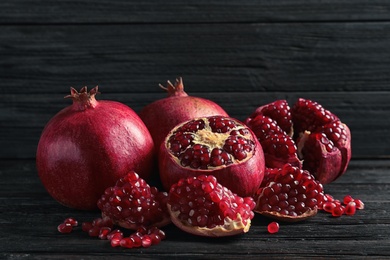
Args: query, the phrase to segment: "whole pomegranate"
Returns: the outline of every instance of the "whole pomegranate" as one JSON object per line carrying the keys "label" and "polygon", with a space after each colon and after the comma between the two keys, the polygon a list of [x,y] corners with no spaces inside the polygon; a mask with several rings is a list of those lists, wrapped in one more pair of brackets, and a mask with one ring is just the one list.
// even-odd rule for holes
{"label": "whole pomegranate", "polygon": [[184,178],[180,180],[171,187],[168,197],[167,206],[173,223],[182,230],[195,235],[215,237],[229,236],[248,232],[251,224],[251,220],[254,216],[254,211],[255,203],[252,197],[242,197],[238,196],[225,187],[222,186],[213,175],[198,175],[200,176]]}
{"label": "whole pomegranate", "polygon": [[257,136],[263,148],[266,162],[266,167],[271,168],[280,168],[287,163],[307,170],[317,178],[321,183],[326,184],[335,180],[345,172],[349,163],[351,156],[351,134],[347,125],[341,122],[339,118],[316,102],[300,98],[291,109],[286,100],[278,100],[272,103],[257,108],[252,115],[245,120],[245,122]]}
{"label": "whole pomegranate", "polygon": [[169,190],[172,185],[183,178],[201,175],[214,175],[221,184],[240,196],[250,196],[254,194],[261,183],[264,175],[264,155],[261,146],[252,131],[242,123],[235,119],[228,117],[216,116],[193,119],[180,124],[171,130],[164,141],[161,145],[159,153],[159,162],[160,178],[165,189]]}
{"label": "whole pomegranate", "polygon": [[48,122],[43,131],[37,148],[36,161],[39,176],[44,186],[52,197],[62,204],[72,208],[81,209],[95,209],[97,201],[106,188],[113,185],[118,179],[126,174],[131,170],[135,170],[145,179],[150,179],[155,158],[154,144],[151,136],[143,122],[133,110],[124,104],[113,101],[96,101],[95,96],[98,92],[98,86],[88,92],[86,86],[78,92],[72,88],[69,96],[73,101],[72,105],[63,109]]}
{"label": "whole pomegranate", "polygon": [[160,84],[160,87],[168,92],[168,97],[156,101],[144,107],[139,114],[141,118],[149,130],[152,136],[157,150],[170,130],[178,124],[191,119],[199,117],[213,116],[215,115],[228,116],[224,109],[212,101],[210,100],[198,97],[190,96],[185,92],[182,78],[176,79],[175,86],[168,80],[166,88]]}

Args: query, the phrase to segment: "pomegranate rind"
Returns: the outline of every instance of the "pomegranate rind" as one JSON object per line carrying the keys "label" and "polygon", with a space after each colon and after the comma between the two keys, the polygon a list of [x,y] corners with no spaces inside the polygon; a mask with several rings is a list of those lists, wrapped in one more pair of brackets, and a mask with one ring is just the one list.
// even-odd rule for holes
{"label": "pomegranate rind", "polygon": [[[213,175],[217,178],[218,182],[229,189],[233,192],[242,197],[251,196],[255,194],[264,177],[265,167],[265,161],[262,147],[255,135],[249,128],[245,128],[250,132],[251,139],[254,143],[254,148],[250,155],[240,162],[236,162],[229,165],[223,165],[216,167],[212,167],[209,169],[193,169],[189,167],[184,167],[180,165],[178,158],[171,153],[167,147],[167,143],[171,135],[180,127],[190,121],[194,121],[200,119],[206,119],[209,117],[200,117],[182,123],[173,128],[162,143],[159,150],[158,159],[160,178],[163,186],[165,190],[169,190],[173,184],[177,183],[181,178],[194,177],[201,175]],[[245,127],[245,125],[236,119],[230,118],[230,119]]]}
{"label": "pomegranate rind", "polygon": [[272,211],[256,211],[256,209],[254,210],[255,212],[267,217],[280,221],[293,223],[303,221],[312,217],[316,215],[318,211],[318,210],[316,207],[315,209],[306,211],[306,212],[300,215],[296,216],[291,216],[278,213],[280,212]]}
{"label": "pomegranate rind", "polygon": [[177,227],[183,231],[195,235],[207,237],[219,237],[232,236],[242,234],[248,232],[250,228],[251,224],[251,220],[249,219],[246,220],[246,224],[244,224],[243,220],[238,212],[236,220],[231,220],[229,217],[225,218],[223,225],[218,225],[213,228],[194,226],[185,221],[179,220],[178,216],[180,213],[180,211],[172,211],[170,204],[168,202],[167,207],[170,214],[172,223]]}

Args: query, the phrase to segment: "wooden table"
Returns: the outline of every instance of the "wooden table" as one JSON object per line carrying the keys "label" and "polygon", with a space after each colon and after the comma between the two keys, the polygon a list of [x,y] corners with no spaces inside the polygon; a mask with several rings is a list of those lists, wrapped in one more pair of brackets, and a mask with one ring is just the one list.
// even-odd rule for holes
{"label": "wooden table", "polygon": [[[0,6],[0,259],[127,259],[130,255],[137,259],[158,258],[217,258],[236,259],[283,258],[288,259],[339,258],[346,259],[369,258],[385,259],[390,257],[390,219],[389,215],[390,149],[390,2],[386,0],[334,0],[316,1],[286,0],[276,1],[254,0],[226,1],[200,0],[192,2],[176,0],[163,1],[83,0],[47,1],[1,0]],[[325,191],[340,199],[347,194],[361,198],[365,202],[366,208],[349,217],[334,218],[322,212],[313,218],[298,224],[282,224],[280,232],[272,235],[266,232],[266,226],[270,220],[257,215],[248,234],[231,238],[207,239],[191,236],[172,226],[166,227],[167,239],[157,246],[145,249],[129,249],[111,248],[108,242],[90,238],[79,230],[65,236],[56,231],[57,225],[70,215],[83,222],[98,216],[98,212],[81,212],[62,207],[48,195],[39,181],[35,167],[35,154],[38,141],[44,125],[61,109],[70,104],[64,97],[72,86],[79,89],[85,85],[91,88],[98,84],[102,94],[97,98],[120,101],[130,106],[137,112],[148,103],[165,96],[157,84],[183,76],[187,93],[207,98],[219,103],[232,117],[243,120],[259,106],[278,99],[286,99],[292,104],[299,97],[315,100],[340,117],[352,130],[352,160],[346,174],[335,182],[325,186]]]}
{"label": "wooden table", "polygon": [[62,234],[57,231],[57,225],[67,217],[73,216],[80,221],[89,221],[99,216],[99,212],[86,212],[69,209],[60,205],[47,194],[39,181],[35,168],[35,162],[30,160],[4,160],[0,162],[1,175],[0,208],[1,216],[0,259],[127,259],[131,257],[138,259],[210,259],[214,258],[225,259],[312,259],[316,258],[329,259],[384,259],[390,257],[390,217],[388,208],[390,204],[390,183],[389,178],[390,160],[353,160],[346,174],[334,183],[325,186],[325,191],[340,199],[347,194],[360,198],[365,202],[365,210],[360,210],[353,216],[332,217],[328,213],[320,212],[314,217],[304,222],[292,224],[281,223],[280,231],[275,234],[268,234],[266,227],[270,220],[256,214],[249,232],[236,237],[212,239],[193,236],[183,232],[171,225],[164,228],[167,238],[158,245],[149,248],[133,249],[112,248],[108,241],[90,237],[78,228],[69,234]]}

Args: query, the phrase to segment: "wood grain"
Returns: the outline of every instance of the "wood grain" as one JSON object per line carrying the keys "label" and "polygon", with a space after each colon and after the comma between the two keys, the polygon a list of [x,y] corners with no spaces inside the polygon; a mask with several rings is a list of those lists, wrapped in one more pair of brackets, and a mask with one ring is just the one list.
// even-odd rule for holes
{"label": "wood grain", "polygon": [[272,220],[256,215],[247,234],[235,237],[218,239],[208,239],[192,236],[181,231],[172,225],[164,228],[167,238],[158,245],[145,249],[125,249],[111,248],[108,242],[90,237],[79,229],[68,235],[60,234],[55,228],[67,217],[72,216],[81,221],[89,221],[99,216],[99,212],[87,212],[71,210],[60,205],[51,198],[43,188],[36,174],[34,160],[0,160],[0,168],[2,172],[0,196],[0,203],[2,236],[0,236],[0,257],[7,259],[18,259],[24,257],[36,259],[60,258],[73,259],[100,259],[109,256],[115,259],[122,259],[133,256],[142,259],[174,257],[176,259],[211,259],[223,257],[227,259],[235,259],[243,257],[250,259],[258,259],[262,256],[268,258],[309,259],[318,258],[335,259],[346,258],[361,259],[365,258],[376,259],[384,259],[390,256],[390,223],[387,209],[390,205],[390,185],[388,175],[390,165],[388,160],[352,160],[349,168],[345,175],[333,183],[325,186],[325,191],[341,200],[346,193],[364,200],[365,209],[358,211],[354,216],[330,217],[328,213],[320,212],[314,217],[304,222],[294,224],[280,223],[282,229],[276,234],[267,234],[266,225]]}

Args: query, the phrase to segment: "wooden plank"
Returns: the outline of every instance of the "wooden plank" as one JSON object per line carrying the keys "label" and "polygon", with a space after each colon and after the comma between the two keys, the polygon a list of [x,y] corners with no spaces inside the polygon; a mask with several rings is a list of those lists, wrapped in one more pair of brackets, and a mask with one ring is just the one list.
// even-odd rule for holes
{"label": "wooden plank", "polygon": [[388,91],[390,78],[388,71],[390,64],[390,22],[352,23],[291,23],[287,24],[273,23],[237,24],[157,24],[58,26],[2,26],[0,32],[0,94],[26,93],[65,93],[70,86],[80,87],[84,85],[100,85],[108,92],[122,92],[161,93],[157,85],[182,75],[189,92],[267,92],[271,91],[290,92],[321,91]]}
{"label": "wooden plank", "polygon": [[190,2],[177,0],[167,2],[155,0],[145,2],[117,0],[110,1],[106,0],[88,0],[74,1],[70,0],[58,1],[41,0],[38,5],[34,1],[24,0],[13,1],[9,0],[0,2],[0,24],[18,24],[22,23],[39,24],[62,24],[101,23],[201,23],[210,22],[214,23],[241,22],[279,22],[302,21],[360,21],[389,20],[390,16],[388,10],[390,6],[389,2],[384,0],[362,0],[350,1],[344,0],[338,1],[334,0],[318,1],[290,0],[274,1],[252,1],[248,0],[236,1],[213,1],[203,0]]}
{"label": "wooden plank", "polygon": [[26,257],[37,259],[57,258],[76,259],[104,258],[108,256],[120,259],[131,257],[146,258],[163,258],[170,257],[192,259],[210,259],[223,257],[227,259],[235,259],[243,257],[250,259],[257,259],[262,256],[269,258],[307,259],[320,258],[332,258],[361,259],[369,257],[373,259],[384,259],[390,256],[390,221],[387,209],[390,205],[390,181],[388,174],[390,167],[390,160],[351,160],[351,173],[324,187],[326,191],[339,199],[348,193],[365,201],[365,209],[358,211],[354,216],[330,217],[328,213],[320,212],[314,217],[304,222],[291,224],[282,223],[279,233],[271,235],[266,232],[266,225],[272,220],[256,215],[248,234],[228,238],[210,239],[188,235],[172,225],[164,228],[168,238],[160,244],[146,249],[126,249],[111,248],[108,242],[90,237],[77,228],[69,235],[60,234],[55,228],[67,217],[72,216],[81,221],[89,221],[99,216],[99,212],[89,212],[73,210],[60,205],[47,194],[36,175],[35,162],[31,160],[0,160],[1,177],[0,182],[0,204],[2,236],[0,238],[0,257],[7,259]]}
{"label": "wooden plank", "polygon": [[[210,99],[221,105],[231,116],[244,121],[258,106],[280,99],[287,99],[292,106],[298,97],[302,97],[315,100],[337,115],[352,129],[352,148],[353,156],[360,157],[381,157],[390,155],[390,139],[388,132],[390,125],[390,105],[388,101],[390,92],[335,92],[283,93],[279,92],[239,93],[195,93],[199,96]],[[37,144],[44,125],[58,112],[63,108],[71,104],[71,100],[63,100],[64,94],[41,94],[22,96],[24,95],[0,95],[0,142],[5,149],[0,149],[0,158],[34,158]],[[122,102],[138,112],[148,103],[163,97],[161,94],[134,93],[106,94],[102,88],[102,94],[97,98]]]}

